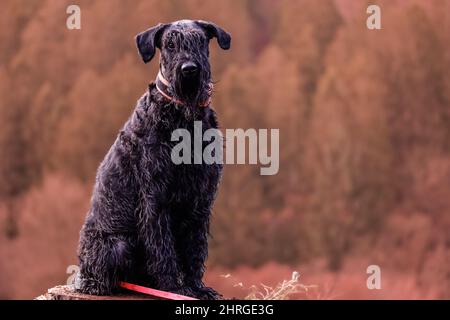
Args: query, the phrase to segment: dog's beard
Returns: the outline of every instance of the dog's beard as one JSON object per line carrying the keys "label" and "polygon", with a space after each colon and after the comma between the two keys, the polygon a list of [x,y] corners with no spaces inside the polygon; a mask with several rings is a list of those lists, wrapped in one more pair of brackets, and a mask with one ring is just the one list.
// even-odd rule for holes
{"label": "dog's beard", "polygon": [[196,116],[199,110],[198,106],[203,104],[208,99],[209,95],[209,77],[207,72],[200,72],[197,76],[191,77],[183,77],[182,73],[178,71],[175,77],[174,90],[175,99],[183,102],[184,106],[183,110],[187,119],[195,119]]}

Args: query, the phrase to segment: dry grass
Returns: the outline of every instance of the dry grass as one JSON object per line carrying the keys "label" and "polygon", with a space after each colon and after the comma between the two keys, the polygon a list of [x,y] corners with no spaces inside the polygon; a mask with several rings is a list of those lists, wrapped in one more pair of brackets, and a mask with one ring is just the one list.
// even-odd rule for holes
{"label": "dry grass", "polygon": [[[306,264],[294,266],[271,263],[257,267],[242,266],[231,269],[216,267],[208,268],[206,275],[205,282],[223,294],[228,299],[232,298],[241,299],[278,299],[307,300],[362,299],[366,300],[401,299],[411,300],[418,299],[446,299],[450,298],[448,283],[446,278],[444,259],[450,256],[438,250],[428,256],[424,264],[424,273],[418,273],[414,270],[408,269],[398,270],[398,264],[394,258],[395,253],[389,251],[392,262],[355,255],[348,257],[339,273],[327,270],[327,263],[325,259],[313,261]],[[382,267],[382,290],[368,290],[366,267],[374,263],[379,263]],[[292,277],[292,270],[300,270],[300,277],[296,276]]]}
{"label": "dry grass", "polygon": [[289,300],[292,295],[301,294],[307,294],[310,288],[315,288],[315,285],[311,285],[307,286],[300,283],[299,280],[300,275],[297,271],[293,271],[291,280],[285,280],[277,285],[276,287],[272,287],[262,284],[260,286],[252,285],[250,294],[245,297],[246,300]]}
{"label": "dry grass", "polygon": [[250,287],[246,287],[242,282],[236,282],[236,279],[230,274],[221,275],[222,278],[227,278],[236,283],[232,286],[249,291],[244,298],[246,300],[287,300],[292,299],[293,296],[307,296],[311,288],[317,288],[317,285],[305,285],[299,282],[300,275],[297,271],[293,271],[291,279],[282,281],[275,286],[271,286],[261,283],[258,285],[251,285]]}

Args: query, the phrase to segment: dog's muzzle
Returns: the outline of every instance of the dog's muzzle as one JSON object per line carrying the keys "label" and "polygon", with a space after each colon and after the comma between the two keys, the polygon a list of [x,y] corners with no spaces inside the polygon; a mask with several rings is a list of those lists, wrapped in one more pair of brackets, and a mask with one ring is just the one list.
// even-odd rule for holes
{"label": "dog's muzzle", "polygon": [[[170,83],[163,76],[161,72],[162,71],[159,71],[155,81],[155,84],[156,88],[160,94],[170,102],[173,102],[177,104],[184,105],[185,105],[185,102],[176,99],[169,93],[170,91]],[[198,106],[203,107],[208,107],[211,103],[211,98],[213,90],[213,86],[214,87],[212,82],[208,83],[208,88],[207,93],[208,91],[207,97],[205,101],[199,103]]]}

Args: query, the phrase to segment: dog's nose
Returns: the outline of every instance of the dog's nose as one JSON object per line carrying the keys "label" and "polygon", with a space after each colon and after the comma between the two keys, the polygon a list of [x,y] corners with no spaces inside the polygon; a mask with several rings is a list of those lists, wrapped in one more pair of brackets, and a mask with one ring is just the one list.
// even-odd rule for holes
{"label": "dog's nose", "polygon": [[181,67],[181,72],[186,76],[191,76],[197,74],[198,70],[198,69],[197,65],[193,62],[185,62],[187,63],[183,63],[183,64]]}

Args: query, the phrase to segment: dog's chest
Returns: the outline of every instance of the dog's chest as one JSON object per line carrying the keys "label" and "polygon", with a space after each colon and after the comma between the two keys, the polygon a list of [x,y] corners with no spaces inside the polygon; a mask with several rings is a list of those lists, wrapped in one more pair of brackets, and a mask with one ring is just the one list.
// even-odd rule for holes
{"label": "dog's chest", "polygon": [[185,149],[184,151],[189,152],[189,161],[176,164],[172,162],[171,170],[173,170],[173,178],[171,190],[174,190],[174,200],[181,203],[192,202],[193,198],[201,198],[209,193],[214,192],[220,177],[221,169],[221,164],[214,164],[207,163],[204,153],[205,149],[210,145],[210,141],[203,141],[205,131],[211,128],[211,124],[205,121],[195,123],[194,129],[191,122],[184,125],[185,133],[189,135],[188,141],[170,141],[171,149],[180,143],[184,143]]}
{"label": "dog's chest", "polygon": [[[215,121],[209,121],[210,117],[204,117],[195,121],[189,121],[178,118],[170,118],[155,127],[153,132],[149,135],[149,139],[144,152],[144,159],[152,159],[148,164],[150,171],[160,170],[157,178],[166,186],[168,191],[167,198],[170,202],[182,206],[189,207],[194,203],[215,193],[220,178],[222,166],[221,164],[207,164],[203,156],[206,147],[210,145],[210,141],[203,141],[203,136],[208,129],[217,129]],[[183,157],[183,162],[176,158],[180,156],[180,148],[183,149],[182,153],[189,153],[187,157]]]}

